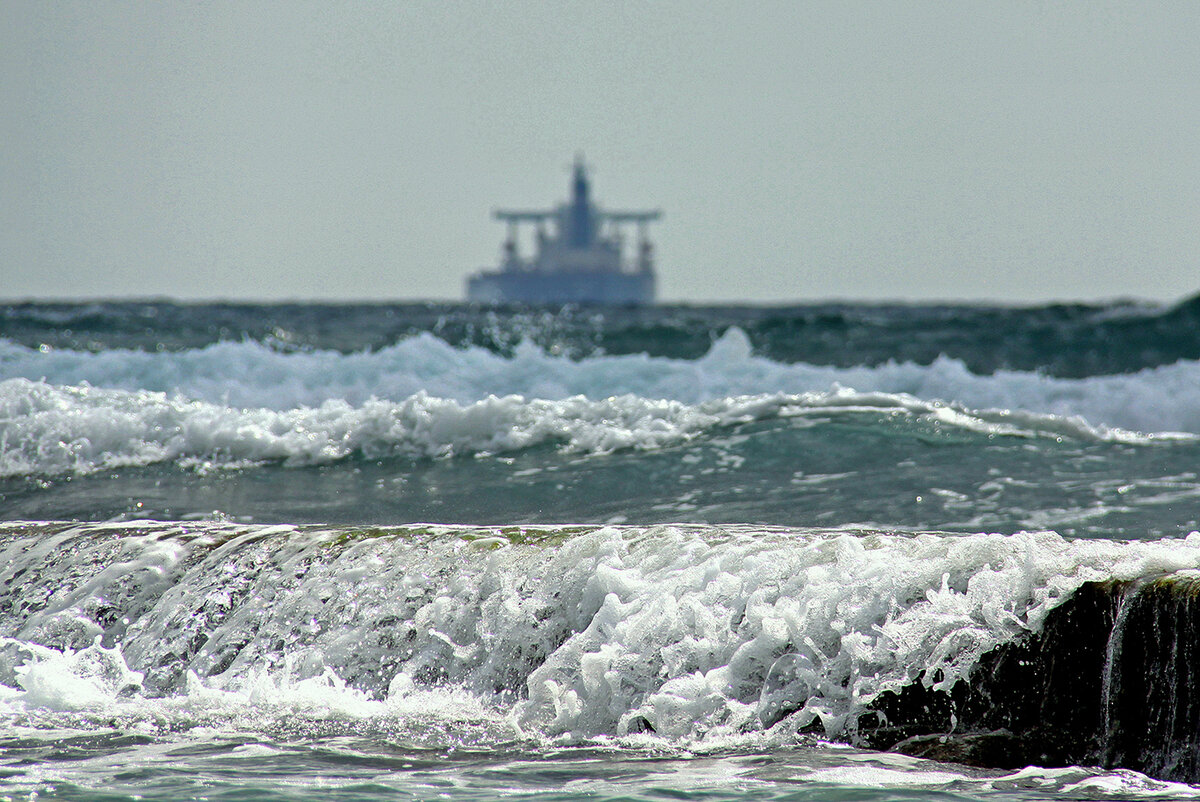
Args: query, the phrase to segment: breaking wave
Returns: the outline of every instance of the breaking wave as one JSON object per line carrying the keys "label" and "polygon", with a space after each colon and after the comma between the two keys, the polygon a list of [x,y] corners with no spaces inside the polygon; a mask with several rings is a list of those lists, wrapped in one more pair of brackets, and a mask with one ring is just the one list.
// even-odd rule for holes
{"label": "breaking wave", "polygon": [[345,355],[334,352],[280,353],[254,342],[217,344],[198,350],[171,353],[40,351],[6,343],[0,349],[0,476],[85,472],[170,461],[200,468],[238,466],[271,460],[291,465],[320,464],[352,457],[430,457],[507,452],[543,445],[584,453],[669,447],[731,424],[782,417],[835,415],[858,411],[910,418],[932,418],[941,424],[989,435],[1019,434],[1140,442],[1162,439],[1170,433],[1200,433],[1200,363],[1184,362],[1127,375],[1064,379],[1014,371],[976,376],[955,360],[942,358],[927,366],[908,363],[846,369],[777,363],[754,355],[745,333],[732,328],[697,361],[641,356],[597,356],[578,360],[552,355],[526,342],[509,358],[478,348],[457,349],[430,335],[420,335],[379,351]]}
{"label": "breaking wave", "polygon": [[350,458],[433,458],[504,453],[546,445],[581,454],[602,454],[625,449],[652,450],[684,443],[736,424],[801,417],[827,420],[850,414],[872,414],[882,421],[914,426],[922,419],[980,435],[1046,436],[1149,444],[1159,438],[1089,425],[1081,419],[1016,412],[973,412],[906,396],[845,390],[799,395],[782,394],[725,398],[692,405],[676,401],[647,399],[630,395],[593,400],[580,396],[559,400],[527,400],[519,396],[493,397],[465,404],[420,392],[400,402],[372,399],[357,407],[339,399],[290,410],[241,409],[171,397],[156,392],[64,387],[18,379],[0,383],[0,476],[85,474],[107,469],[170,462],[197,469],[243,468],[270,461],[292,466],[324,464]]}
{"label": "breaking wave", "polygon": [[422,721],[445,719],[433,737],[453,737],[476,725],[498,739],[632,737],[650,731],[667,743],[717,746],[770,731],[783,744],[811,724],[838,738],[874,698],[934,672],[948,688],[991,648],[1040,628],[1048,613],[1084,582],[1133,579],[1200,569],[1200,536],[1143,543],[1066,540],[1052,533],[952,536],[726,527],[405,527],[374,530],[208,523],[64,524],[0,524],[0,578],[14,604],[0,610],[0,709],[9,719],[51,714],[69,723],[139,717],[158,727],[218,726],[250,729],[331,726],[418,730]]}

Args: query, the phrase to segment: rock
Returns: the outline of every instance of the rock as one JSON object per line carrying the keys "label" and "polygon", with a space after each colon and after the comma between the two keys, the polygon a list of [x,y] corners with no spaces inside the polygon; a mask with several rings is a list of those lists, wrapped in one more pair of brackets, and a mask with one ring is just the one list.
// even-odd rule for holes
{"label": "rock", "polygon": [[947,692],[929,687],[941,677],[926,678],[895,693],[883,693],[872,705],[872,712],[860,717],[853,743],[875,749],[889,749],[981,766],[1008,768],[1034,764],[1049,766],[1095,764],[1104,754],[1104,678],[1109,644],[1126,586],[1115,583],[1087,583],[1049,614],[1042,631],[994,649],[983,657],[965,681],[958,682]]}
{"label": "rock", "polygon": [[1147,583],[1130,600],[1114,637],[1110,689],[1106,702],[1108,716],[1103,765],[1129,767],[1158,778],[1191,781],[1200,779],[1200,580],[1170,578]]}
{"label": "rock", "polygon": [[1034,764],[1049,767],[1088,765],[1133,769],[1160,779],[1200,782],[1200,577],[1174,576],[1138,583],[1086,583],[1047,617],[1043,630],[986,653],[967,678],[946,691],[931,688],[940,677],[926,677],[898,692],[881,694],[859,720],[850,741],[856,745],[984,767],[1013,768]]}

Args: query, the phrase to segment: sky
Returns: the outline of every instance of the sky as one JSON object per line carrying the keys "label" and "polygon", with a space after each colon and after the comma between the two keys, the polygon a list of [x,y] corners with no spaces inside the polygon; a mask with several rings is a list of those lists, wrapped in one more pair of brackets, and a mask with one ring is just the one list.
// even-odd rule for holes
{"label": "sky", "polygon": [[481,2],[56,2],[0,0],[0,299],[166,297],[184,300],[458,300],[469,272],[498,263],[505,228],[490,217],[495,208],[549,208],[567,198],[570,162],[581,152],[589,165],[594,197],[603,208],[664,210],[653,226],[661,301],[689,303],[926,300],[1019,303],[1126,298],[1173,302],[1200,289],[1200,3],[924,2]]}

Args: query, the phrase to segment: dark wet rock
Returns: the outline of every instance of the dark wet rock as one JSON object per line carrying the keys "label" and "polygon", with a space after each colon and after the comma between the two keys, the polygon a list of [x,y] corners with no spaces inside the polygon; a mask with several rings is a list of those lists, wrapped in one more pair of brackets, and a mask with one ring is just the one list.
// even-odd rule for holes
{"label": "dark wet rock", "polygon": [[1026,745],[1011,732],[1001,730],[995,732],[964,735],[926,735],[914,736],[894,745],[893,751],[928,759],[969,765],[1011,769],[1021,768],[1029,764],[1025,757],[1027,753]]}
{"label": "dark wet rock", "polygon": [[926,677],[896,693],[883,693],[859,720],[852,741],[862,746],[984,767],[1014,768],[1032,764],[1045,766],[1090,765],[1133,769],[1160,779],[1200,782],[1200,577],[1175,576],[1138,583],[1086,583],[1047,617],[1043,630],[988,652],[967,678],[945,691],[932,688],[941,677]]}
{"label": "dark wet rock", "polygon": [[[953,751],[951,743],[962,742],[956,762],[1004,768],[1034,764],[1053,766],[1096,763],[1101,755],[1104,726],[1104,681],[1109,643],[1125,588],[1119,584],[1086,584],[1047,616],[1042,632],[1004,645],[984,655],[967,680],[956,683],[948,692],[930,688],[940,677],[905,687],[900,693],[883,693],[858,723],[857,743],[876,749],[894,749],[912,754],[927,747],[921,736],[940,736],[944,754]],[[1006,745],[1000,750],[985,750],[974,746],[979,736],[1005,732]]]}
{"label": "dark wet rock", "polygon": [[1102,762],[1106,765],[1134,768],[1156,777],[1189,781],[1200,780],[1200,584],[1200,579],[1169,578],[1146,584],[1130,599],[1114,638],[1110,689],[1107,699],[1109,719]]}
{"label": "dark wet rock", "polygon": [[632,734],[639,733],[656,733],[655,729],[649,720],[643,716],[636,716],[629,721],[628,732]]}
{"label": "dark wet rock", "polygon": [[1054,766],[1095,764],[1134,769],[1162,779],[1200,781],[1200,580],[1172,577],[1135,585],[1128,583],[1087,583],[1048,616],[1042,631],[987,653],[966,680],[945,691],[932,688],[940,677],[927,677],[897,693],[884,693],[858,721],[854,742],[867,747],[980,766],[1010,768],[1032,764]]}

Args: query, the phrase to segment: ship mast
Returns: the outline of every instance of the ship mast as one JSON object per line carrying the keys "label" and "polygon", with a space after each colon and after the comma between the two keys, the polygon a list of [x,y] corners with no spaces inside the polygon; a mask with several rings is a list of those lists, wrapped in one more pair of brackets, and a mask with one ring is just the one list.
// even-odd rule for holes
{"label": "ship mast", "polygon": [[[635,271],[641,272],[650,270],[652,248],[647,235],[647,224],[661,219],[661,211],[603,211],[590,200],[590,184],[582,154],[577,154],[572,170],[571,196],[568,202],[550,210],[494,210],[493,217],[509,226],[504,246],[505,270],[548,268],[544,257],[551,251],[562,250],[570,262],[581,261],[572,254],[583,254],[599,249],[619,249],[622,241],[621,226],[636,224],[638,241]],[[520,224],[531,224],[537,227],[538,252],[532,262],[523,260],[518,251],[518,234]],[[549,221],[554,227],[554,236],[547,235],[544,228]]]}

